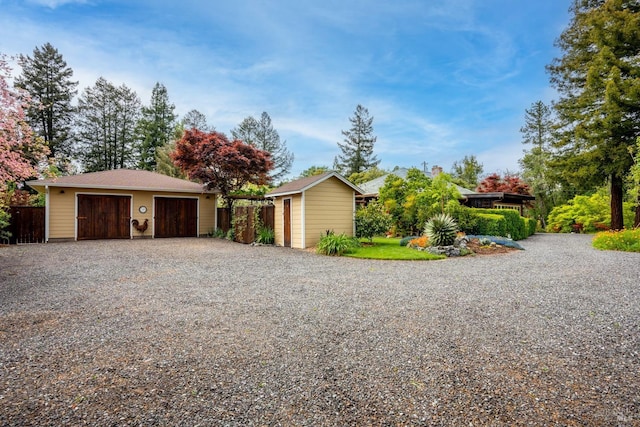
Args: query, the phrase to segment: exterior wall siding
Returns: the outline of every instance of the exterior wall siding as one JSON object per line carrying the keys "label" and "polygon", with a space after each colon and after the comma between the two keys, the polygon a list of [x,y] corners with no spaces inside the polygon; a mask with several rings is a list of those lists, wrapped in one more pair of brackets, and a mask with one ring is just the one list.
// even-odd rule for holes
{"label": "exterior wall siding", "polygon": [[302,241],[302,195],[293,195],[291,198],[291,244],[292,248],[303,248]]}
{"label": "exterior wall siding", "polygon": [[[153,196],[172,197],[199,198],[199,235],[204,235],[215,228],[215,195],[184,193],[166,193],[156,192],[98,189],[86,189],[54,187],[50,189],[47,209],[48,221],[48,239],[53,240],[67,240],[76,238],[76,194],[99,194],[132,195],[131,214],[132,219],[136,219],[142,224],[146,218],[149,222],[148,228],[143,234],[132,228],[132,237],[153,237],[153,222],[154,210]],[[144,214],[139,212],[140,206],[146,206],[148,210]],[[207,195],[211,198],[206,199]]]}
{"label": "exterior wall siding", "polygon": [[347,186],[337,178],[333,177],[311,188],[305,192],[305,247],[311,247],[315,246],[328,229],[338,234],[343,233],[353,237],[354,214],[354,193],[352,189]]}
{"label": "exterior wall siding", "polygon": [[49,199],[49,203],[46,207],[46,213],[49,217],[48,223],[49,227],[48,234],[48,239],[74,239],[76,226],[75,218],[76,200],[75,189],[67,188],[59,188],[55,187],[50,189]]}
{"label": "exterior wall siding", "polygon": [[274,243],[279,246],[284,246],[284,220],[283,203],[284,197],[279,197],[274,199],[274,237],[275,235]]}

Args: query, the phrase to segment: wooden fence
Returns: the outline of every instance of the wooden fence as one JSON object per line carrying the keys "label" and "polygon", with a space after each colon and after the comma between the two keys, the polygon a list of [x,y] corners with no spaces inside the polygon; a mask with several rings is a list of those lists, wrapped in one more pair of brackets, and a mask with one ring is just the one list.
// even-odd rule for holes
{"label": "wooden fence", "polygon": [[11,216],[10,221],[10,225],[8,230],[11,234],[10,241],[11,244],[35,243],[43,243],[45,240],[45,207],[21,206],[11,206],[9,212]]}
{"label": "wooden fence", "polygon": [[[235,240],[239,242],[248,244],[254,242],[257,230],[257,225],[255,220],[257,211],[257,215],[261,224],[266,227],[273,229],[275,222],[275,214],[273,205],[265,205],[261,206],[239,206],[234,208],[235,227],[234,228]],[[218,208],[217,215],[217,227],[226,233],[231,227],[231,223],[230,212],[228,208]]]}

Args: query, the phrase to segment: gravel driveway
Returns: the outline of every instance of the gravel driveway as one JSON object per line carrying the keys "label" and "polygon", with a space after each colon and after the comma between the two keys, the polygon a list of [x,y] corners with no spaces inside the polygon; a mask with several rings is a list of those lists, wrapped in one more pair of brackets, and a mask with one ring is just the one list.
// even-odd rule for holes
{"label": "gravel driveway", "polygon": [[273,247],[254,247],[213,239],[172,239],[82,242],[0,247],[0,425],[222,425],[226,426],[443,425],[640,425],[640,254],[595,251],[586,235],[536,235],[522,242],[526,250],[493,256],[481,256],[425,262],[393,262],[324,257],[309,252]]}

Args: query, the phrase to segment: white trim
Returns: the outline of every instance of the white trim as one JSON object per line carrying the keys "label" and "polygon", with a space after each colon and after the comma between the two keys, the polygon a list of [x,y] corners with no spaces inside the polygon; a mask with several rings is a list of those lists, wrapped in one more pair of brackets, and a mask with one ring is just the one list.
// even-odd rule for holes
{"label": "white trim", "polygon": [[305,199],[306,191],[303,191],[301,195],[301,213],[300,211],[301,217],[301,249],[305,249],[306,247],[306,226],[305,203]]}
{"label": "white trim", "polygon": [[45,242],[49,243],[48,242],[49,240],[50,220],[50,191],[48,186],[45,186]]}
{"label": "white trim", "polygon": [[356,235],[356,212],[357,206],[356,208],[355,190],[352,194],[353,203],[352,204],[352,230],[353,236],[355,239]]}
{"label": "white trim", "polygon": [[156,198],[163,198],[186,199],[197,199],[196,224],[196,237],[200,237],[200,196],[175,196],[169,195],[165,196],[160,194],[154,194],[152,197],[153,201],[153,205],[152,214],[153,212],[152,221],[152,238],[155,238],[155,226],[156,214],[155,212]]}
{"label": "white trim", "polygon": [[130,197],[130,209],[129,232],[129,238],[133,240],[133,234],[131,224],[131,218],[133,218],[133,194],[119,193],[92,192],[91,192],[79,192],[75,191],[75,197],[74,226],[74,240],[78,242],[78,195],[104,195],[113,196]]}

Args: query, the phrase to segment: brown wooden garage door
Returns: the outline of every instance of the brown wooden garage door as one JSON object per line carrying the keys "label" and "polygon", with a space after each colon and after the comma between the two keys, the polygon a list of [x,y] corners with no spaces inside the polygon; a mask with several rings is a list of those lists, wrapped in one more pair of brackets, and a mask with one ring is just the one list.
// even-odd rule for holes
{"label": "brown wooden garage door", "polygon": [[130,210],[131,196],[100,195],[78,195],[78,215],[77,219],[78,227],[78,240],[99,239],[119,239],[130,238]]}
{"label": "brown wooden garage door", "polygon": [[197,237],[197,209],[198,203],[197,199],[183,198],[169,198],[157,197],[155,200],[155,228],[154,237]]}

